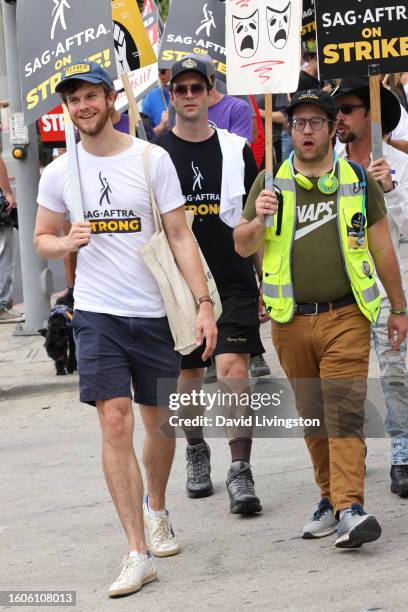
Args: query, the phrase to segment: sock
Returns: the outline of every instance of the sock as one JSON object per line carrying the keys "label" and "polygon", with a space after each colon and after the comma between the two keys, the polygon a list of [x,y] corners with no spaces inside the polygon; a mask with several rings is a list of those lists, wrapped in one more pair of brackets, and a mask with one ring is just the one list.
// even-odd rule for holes
{"label": "sock", "polygon": [[203,433],[203,429],[199,427],[192,430],[185,431],[186,440],[188,444],[194,446],[204,442]]}
{"label": "sock", "polygon": [[154,516],[160,517],[166,515],[166,509],[158,511],[152,510],[149,505],[149,499],[147,495],[146,497],[146,503],[147,509],[149,513],[150,514]]}
{"label": "sock", "polygon": [[339,520],[341,520],[344,514],[348,509],[349,511],[349,508],[344,508],[346,509],[339,510]]}
{"label": "sock", "polygon": [[249,463],[250,459],[252,443],[252,438],[237,438],[229,442],[231,453],[231,461],[244,461]]}
{"label": "sock", "polygon": [[146,558],[147,559],[149,558],[147,552],[145,553],[141,553],[137,551],[130,551],[129,553],[129,557],[138,557],[142,556]]}

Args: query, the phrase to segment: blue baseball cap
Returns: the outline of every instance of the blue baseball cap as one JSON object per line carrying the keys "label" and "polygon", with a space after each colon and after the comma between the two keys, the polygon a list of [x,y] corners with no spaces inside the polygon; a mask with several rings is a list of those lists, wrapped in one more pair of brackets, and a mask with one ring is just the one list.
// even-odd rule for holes
{"label": "blue baseball cap", "polygon": [[56,92],[60,92],[68,81],[76,79],[94,84],[100,84],[105,83],[110,89],[114,89],[114,85],[112,80],[108,73],[96,62],[92,61],[83,61],[71,65],[65,68],[63,74],[62,79],[56,87]]}

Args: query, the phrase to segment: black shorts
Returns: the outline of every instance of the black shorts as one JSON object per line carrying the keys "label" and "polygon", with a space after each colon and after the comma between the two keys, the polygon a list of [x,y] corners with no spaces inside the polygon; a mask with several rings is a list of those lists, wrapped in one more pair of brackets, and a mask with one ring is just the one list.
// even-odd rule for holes
{"label": "black shorts", "polygon": [[[131,382],[133,386],[134,398],[135,403],[154,406],[167,404],[169,394],[176,392],[180,366],[180,355],[174,349],[174,343],[166,317],[154,318],[119,317],[114,315],[75,310],[72,325],[75,339],[80,387],[80,401],[94,405],[98,401],[121,397],[132,397]],[[165,379],[158,389],[158,379]],[[158,391],[161,397],[158,402]]]}
{"label": "black shorts", "polygon": [[[222,298],[223,313],[217,323],[218,331],[218,336],[216,348],[214,352],[214,356],[227,353],[236,353],[259,354],[265,352],[260,337],[260,326],[258,312],[258,299],[250,296],[231,296]],[[201,358],[204,350],[204,346],[197,349],[190,354],[182,357],[181,369],[192,369],[208,367],[211,363],[211,358],[203,362]]]}

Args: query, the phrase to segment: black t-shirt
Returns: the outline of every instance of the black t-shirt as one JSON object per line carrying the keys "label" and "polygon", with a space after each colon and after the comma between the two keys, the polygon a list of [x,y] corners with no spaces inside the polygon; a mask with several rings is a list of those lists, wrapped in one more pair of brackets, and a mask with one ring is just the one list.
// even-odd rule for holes
{"label": "black t-shirt", "polygon": [[[192,142],[181,139],[172,132],[166,132],[156,139],[156,143],[167,150],[177,170],[187,208],[195,213],[193,231],[216,281],[220,296],[245,295],[258,295],[258,290],[254,270],[250,259],[244,259],[235,252],[233,238],[233,230],[222,221],[219,216],[222,173],[222,154],[216,131],[208,140],[200,142]],[[245,163],[245,189],[247,194],[258,174],[257,166],[250,149],[246,144],[242,153]],[[243,199],[245,205],[246,195]]]}

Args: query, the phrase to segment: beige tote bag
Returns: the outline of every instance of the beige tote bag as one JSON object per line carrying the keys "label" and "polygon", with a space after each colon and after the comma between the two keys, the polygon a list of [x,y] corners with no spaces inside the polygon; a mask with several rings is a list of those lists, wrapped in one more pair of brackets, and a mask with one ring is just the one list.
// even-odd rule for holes
{"label": "beige tote bag", "polygon": [[[197,348],[195,332],[195,324],[197,313],[197,305],[194,297],[176,262],[163,227],[160,213],[151,183],[149,161],[150,152],[154,145],[150,144],[145,147],[143,154],[144,168],[151,203],[155,228],[155,232],[151,240],[139,249],[139,254],[157,282],[164,302],[165,308],[175,345],[175,350],[186,356]],[[214,310],[216,321],[220,317],[222,310],[220,297],[213,277],[209,269],[201,250],[198,246],[208,286],[208,292],[215,304]],[[194,216],[192,212],[186,211],[187,222],[190,230]]]}

